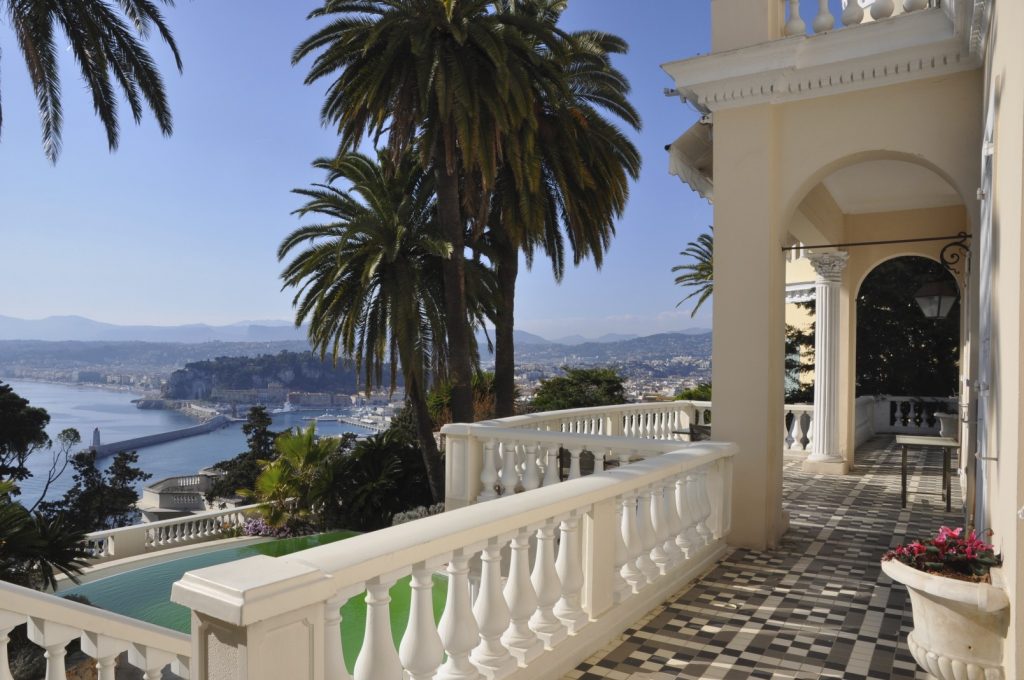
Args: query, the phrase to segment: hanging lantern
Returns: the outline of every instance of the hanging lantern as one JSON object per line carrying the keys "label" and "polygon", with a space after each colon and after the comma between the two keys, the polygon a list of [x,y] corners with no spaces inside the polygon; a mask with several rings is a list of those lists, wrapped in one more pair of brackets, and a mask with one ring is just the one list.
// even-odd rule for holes
{"label": "hanging lantern", "polygon": [[933,319],[941,319],[947,317],[959,297],[957,289],[947,281],[933,281],[924,285],[914,294],[914,298],[926,318]]}

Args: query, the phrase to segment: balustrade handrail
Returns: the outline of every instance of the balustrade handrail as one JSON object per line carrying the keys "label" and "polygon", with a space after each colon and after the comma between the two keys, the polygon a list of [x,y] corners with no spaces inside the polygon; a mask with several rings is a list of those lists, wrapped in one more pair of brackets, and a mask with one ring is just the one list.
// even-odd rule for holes
{"label": "balustrade handrail", "polygon": [[539,431],[491,426],[485,423],[445,425],[444,434],[453,435],[471,436],[483,440],[518,441],[522,443],[544,444],[582,449],[596,453],[600,452],[631,453],[638,457],[645,458],[680,450],[681,446],[688,446],[688,443],[675,440],[661,440],[622,436],[587,434],[569,432]]}
{"label": "balustrade handrail", "polygon": [[[331,577],[339,590],[365,582],[375,577],[472,546],[494,537],[511,536],[522,527],[535,525],[651,485],[666,476],[688,472],[724,458],[730,458],[739,451],[736,443],[709,443],[692,444],[684,449],[635,463],[628,466],[559,484],[489,501],[484,513],[477,507],[466,507],[350,538],[342,543],[318,546],[278,558],[316,568]],[[730,528],[727,523],[718,533],[725,536]],[[189,581],[187,573],[182,581]]]}
{"label": "balustrade handrail", "polygon": [[513,416],[505,418],[482,421],[473,424],[481,426],[490,427],[502,426],[506,428],[516,429],[579,417],[592,418],[619,413],[652,412],[667,410],[674,410],[687,406],[692,406],[699,409],[709,409],[713,406],[711,401],[676,400],[665,402],[653,402],[633,403],[559,410]]}
{"label": "balustrade handrail", "polygon": [[207,520],[242,512],[252,511],[258,508],[260,504],[252,504],[233,508],[221,509],[192,514],[181,517],[158,521],[135,524],[127,526],[97,531],[86,534],[86,541],[92,541],[101,540],[108,537],[139,531],[145,531],[184,524],[201,520]]}
{"label": "balustrade handrail", "polygon": [[49,594],[0,581],[0,610],[55,623],[86,632],[94,632],[131,643],[143,644],[169,653],[187,658],[191,655],[191,639],[189,635],[156,625]]}

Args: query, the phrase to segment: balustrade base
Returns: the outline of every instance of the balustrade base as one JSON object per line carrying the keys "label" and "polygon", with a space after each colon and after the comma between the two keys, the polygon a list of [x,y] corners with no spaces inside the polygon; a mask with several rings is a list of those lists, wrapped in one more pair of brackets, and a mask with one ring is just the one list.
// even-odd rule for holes
{"label": "balustrade base", "polygon": [[520,666],[527,666],[531,662],[537,658],[544,652],[545,646],[542,640],[538,639],[529,647],[524,649],[522,648],[508,646],[509,653],[514,657]]}
{"label": "balustrade base", "polygon": [[563,627],[554,632],[535,631],[536,635],[542,642],[545,649],[549,651],[554,649],[556,645],[557,645],[563,641],[568,637],[568,631]]}
{"label": "balustrade base", "polygon": [[839,458],[814,459],[808,458],[802,462],[802,471],[809,474],[844,475],[848,474],[849,470],[849,463],[845,459]]}
{"label": "balustrade base", "polygon": [[491,665],[487,662],[476,659],[474,660],[481,675],[488,680],[502,680],[515,672],[519,665],[518,660],[510,656],[504,662],[497,665]]}

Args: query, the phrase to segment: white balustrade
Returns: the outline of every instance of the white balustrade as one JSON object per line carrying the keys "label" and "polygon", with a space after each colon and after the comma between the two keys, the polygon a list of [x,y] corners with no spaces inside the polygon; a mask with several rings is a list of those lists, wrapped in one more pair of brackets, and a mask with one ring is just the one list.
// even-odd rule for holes
{"label": "white balustrade", "polygon": [[[250,680],[275,680],[289,661],[294,680],[324,680],[345,677],[338,632],[340,604],[352,593],[367,590],[364,641],[353,673],[355,680],[460,680],[475,679],[540,680],[581,660],[723,556],[731,487],[728,481],[735,445],[703,442],[644,459],[645,447],[634,444],[639,455],[625,467],[494,499],[483,509],[466,507],[278,558],[258,557],[190,572],[175,585],[171,599],[192,608],[199,633],[192,641],[194,663],[208,680],[241,680],[244,668]],[[397,647],[391,632],[388,588],[400,578],[412,573],[409,621]],[[445,607],[438,626],[433,619],[434,570],[442,568],[448,580]],[[519,435],[526,458],[519,466],[521,476],[528,470],[532,443],[524,432]],[[501,582],[502,555],[508,545],[508,578]],[[479,571],[475,602],[471,593],[471,566]],[[665,555],[655,568],[650,555]],[[219,644],[206,644],[214,630]],[[568,441],[572,433],[550,433]],[[503,450],[514,456],[514,444]]]}
{"label": "white balustrade", "polygon": [[159,680],[163,668],[170,665],[173,673],[182,678],[189,678],[191,647],[189,636],[76,602],[0,581],[0,680],[11,680],[7,647],[9,632],[18,625],[26,625],[28,638],[43,649],[46,661],[46,680],[66,680],[65,660],[67,644],[79,640],[82,652],[95,659],[98,680],[114,680],[114,659],[123,652],[128,652],[128,662],[143,671],[143,678]]}
{"label": "white balustrade", "polygon": [[[843,4],[844,8],[840,18],[843,26],[855,26],[866,22],[889,18],[895,15],[915,12],[939,4],[938,0],[903,0],[898,4],[892,0],[873,0],[869,5],[871,11],[867,13],[859,0],[844,0]],[[785,36],[804,36],[807,32],[807,25],[801,17],[801,0],[780,0],[785,8],[787,19],[783,29]],[[817,0],[818,8],[811,25],[813,32],[817,34],[829,32],[836,27],[836,19],[829,6],[829,0]]]}
{"label": "white balustrade", "polygon": [[810,449],[812,426],[814,417],[813,406],[808,404],[787,405],[784,408],[785,417],[783,431],[784,431],[783,450],[806,451]]}
{"label": "white balustrade", "polygon": [[173,547],[226,537],[243,527],[247,516],[254,515],[258,505],[250,505],[237,508],[213,511],[162,521],[138,524],[115,529],[93,532],[86,535],[85,545],[90,555],[90,562],[95,564],[149,553]]}

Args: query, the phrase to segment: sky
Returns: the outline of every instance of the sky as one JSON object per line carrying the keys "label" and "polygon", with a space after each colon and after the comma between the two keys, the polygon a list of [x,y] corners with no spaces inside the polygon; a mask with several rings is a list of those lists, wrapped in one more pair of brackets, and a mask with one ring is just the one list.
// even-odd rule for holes
{"label": "sky", "polygon": [[[174,118],[174,135],[164,138],[149,113],[137,127],[123,106],[121,148],[109,154],[104,134],[69,52],[63,53],[62,76],[65,123],[62,154],[55,167],[44,158],[36,109],[23,61],[7,25],[1,23],[3,128],[0,144],[0,315],[28,318],[73,314],[117,324],[226,324],[246,320],[294,319],[289,291],[281,292],[276,249],[283,236],[302,223],[290,213],[301,203],[289,190],[321,179],[309,162],[336,149],[336,135],[318,121],[324,86],[302,84],[309,63],[291,67],[290,53],[316,26],[304,17],[318,3],[307,0],[186,0],[165,11],[185,62],[179,76],[164,44],[149,43],[164,73]],[[555,284],[547,263],[538,259],[532,272],[521,273],[517,301],[517,328],[549,337],[619,333],[649,334],[711,325],[709,304],[691,319],[689,305],[675,306],[686,293],[673,283],[672,266],[683,262],[678,253],[712,222],[711,206],[669,173],[666,146],[697,120],[694,111],[662,91],[673,84],[659,64],[709,51],[711,3],[704,0],[573,0],[563,19],[567,29],[591,28],[617,33],[629,42],[632,51],[616,63],[630,80],[644,127],[634,138],[643,156],[643,170],[600,272],[588,261]]]}

